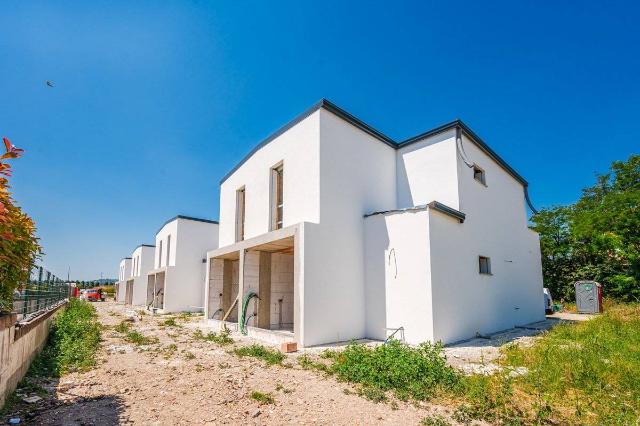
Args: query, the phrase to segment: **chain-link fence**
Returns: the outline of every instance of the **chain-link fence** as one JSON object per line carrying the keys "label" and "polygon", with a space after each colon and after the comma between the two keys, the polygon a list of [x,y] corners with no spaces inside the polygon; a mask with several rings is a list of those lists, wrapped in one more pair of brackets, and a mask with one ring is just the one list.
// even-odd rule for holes
{"label": "chain-link fence", "polygon": [[14,310],[18,315],[18,321],[25,321],[35,317],[49,310],[58,305],[69,297],[69,284],[57,277],[53,274],[42,267],[34,267],[31,271],[29,281],[15,290],[13,306]]}

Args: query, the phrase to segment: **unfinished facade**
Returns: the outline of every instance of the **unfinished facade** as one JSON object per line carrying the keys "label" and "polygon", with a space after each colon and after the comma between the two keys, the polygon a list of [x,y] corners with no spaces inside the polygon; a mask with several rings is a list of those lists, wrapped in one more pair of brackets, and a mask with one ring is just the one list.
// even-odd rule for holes
{"label": "unfinished facade", "polygon": [[147,272],[153,268],[153,259],[155,246],[151,245],[142,244],[135,249],[131,256],[131,272],[129,276],[125,281],[125,292],[124,301],[126,305],[144,306],[146,301],[147,279]]}
{"label": "unfinished facade", "polygon": [[206,266],[205,262],[206,252],[217,247],[218,241],[218,222],[210,220],[179,215],[165,222],[156,235],[156,241],[154,257],[154,268],[147,273],[146,300],[146,305],[148,309],[163,313],[189,311],[202,311],[203,307],[205,272]]}
{"label": "unfinished facade", "polygon": [[537,234],[528,228],[525,204],[528,183],[508,165],[462,122],[457,120],[402,142],[394,141],[326,100],[322,100],[256,147],[221,181],[219,248],[208,252],[205,302],[205,317],[211,322],[246,328],[250,334],[273,340],[295,340],[300,347],[361,338],[383,339],[400,328],[409,344],[435,340],[448,343],[544,319],[539,243]]}

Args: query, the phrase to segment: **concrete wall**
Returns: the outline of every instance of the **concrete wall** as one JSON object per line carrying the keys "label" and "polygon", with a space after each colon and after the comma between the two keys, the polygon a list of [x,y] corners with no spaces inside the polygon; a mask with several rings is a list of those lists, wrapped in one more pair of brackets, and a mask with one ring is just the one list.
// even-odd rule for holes
{"label": "concrete wall", "polygon": [[[287,328],[294,323],[294,290],[293,286],[294,276],[294,256],[290,254],[273,254],[271,260],[271,293],[270,316],[270,324],[272,329],[277,329],[279,325],[280,315],[280,310],[282,307],[282,322],[283,328]],[[282,298],[282,305],[278,302]]]}
{"label": "concrete wall", "polygon": [[320,219],[319,144],[319,110],[273,140],[267,145],[256,152],[220,186],[220,229],[219,248],[235,243],[236,191],[244,186],[246,199],[245,230],[245,239],[257,236],[270,231],[270,169],[282,161],[284,166],[284,181],[283,186],[284,206],[283,227],[305,221],[318,223]]}
{"label": "concrete wall", "polygon": [[32,361],[43,347],[47,339],[51,322],[58,308],[36,318],[17,329],[14,325],[16,321],[16,314],[0,315],[0,408],[4,405],[6,397],[16,389],[17,385],[27,372]]}
{"label": "concrete wall", "polygon": [[419,210],[370,216],[365,219],[366,313],[367,332],[366,337],[376,339],[385,339],[392,331],[384,329],[404,327],[405,331],[404,335],[407,342],[414,344],[433,340],[432,298],[431,291],[431,256],[429,240],[429,210]]}

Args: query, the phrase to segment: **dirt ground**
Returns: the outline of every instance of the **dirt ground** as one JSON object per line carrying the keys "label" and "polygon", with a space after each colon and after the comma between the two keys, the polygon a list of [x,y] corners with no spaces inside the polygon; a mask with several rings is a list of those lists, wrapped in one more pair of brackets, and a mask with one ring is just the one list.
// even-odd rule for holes
{"label": "dirt ground", "polygon": [[[130,424],[155,425],[246,424],[342,424],[346,425],[403,424],[419,424],[422,419],[436,414],[448,416],[449,409],[427,404],[414,405],[409,403],[375,403],[356,395],[345,393],[345,389],[353,391],[353,387],[317,372],[300,369],[293,354],[284,362],[294,365],[290,369],[278,366],[266,367],[263,361],[250,358],[240,358],[229,352],[233,346],[220,347],[216,343],[193,339],[193,333],[199,324],[199,317],[177,321],[180,327],[161,326],[167,317],[144,315],[132,327],[147,336],[157,336],[158,344],[138,346],[126,342],[113,328],[127,316],[123,306],[106,302],[96,304],[101,322],[106,326],[99,355],[98,368],[87,373],[72,373],[49,385],[51,394],[30,405],[30,412],[22,413],[22,424],[47,425],[107,425]],[[276,401],[272,404],[260,404],[249,397],[253,391],[271,393]],[[235,346],[252,343],[249,339],[236,340]]]}
{"label": "dirt ground", "polygon": [[[136,312],[112,302],[96,303],[100,321],[105,327],[96,369],[83,373],[72,373],[58,380],[41,383],[47,394],[40,393],[42,399],[31,404],[21,404],[17,416],[21,418],[21,424],[48,425],[114,425],[127,424],[160,425],[243,424],[307,424],[362,425],[388,424],[417,425],[424,417],[443,416],[452,424],[458,424],[450,418],[453,409],[426,403],[414,404],[391,399],[385,403],[375,403],[354,394],[356,388],[315,371],[303,370],[295,360],[301,353],[289,354],[284,362],[291,368],[279,366],[267,367],[263,361],[251,358],[240,358],[231,352],[234,347],[258,342],[234,332],[234,345],[224,346],[194,338],[193,334],[199,327],[205,334],[212,330],[202,327],[201,316],[176,319],[177,327],[162,324],[169,316],[136,315],[131,327],[146,336],[158,338],[158,344],[138,345],[126,342],[113,327]],[[492,363],[499,355],[499,347],[511,341],[527,345],[540,333],[560,322],[589,319],[583,316],[576,318],[548,317],[546,321],[445,347],[445,353],[449,363],[462,371],[492,373],[498,366]],[[249,396],[254,391],[270,393],[275,401],[270,404],[260,404]],[[324,348],[313,348],[303,352],[316,357]]]}

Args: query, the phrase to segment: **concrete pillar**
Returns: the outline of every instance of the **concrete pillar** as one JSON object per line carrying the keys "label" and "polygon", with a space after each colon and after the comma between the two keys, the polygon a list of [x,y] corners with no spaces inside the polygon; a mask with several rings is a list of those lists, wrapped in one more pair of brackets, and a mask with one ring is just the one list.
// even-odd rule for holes
{"label": "concrete pillar", "polygon": [[244,285],[245,277],[245,264],[246,258],[245,260],[246,250],[242,248],[239,253],[239,270],[238,274],[239,278],[238,291],[238,305],[237,303],[238,311],[238,319],[240,318],[240,314],[245,291]]}
{"label": "concrete pillar", "polygon": [[259,290],[258,294],[259,298],[258,307],[258,327],[266,329],[270,329],[270,318],[271,296],[271,253],[267,252],[260,252],[259,257]]}
{"label": "concrete pillar", "polygon": [[226,258],[223,262],[223,278],[222,301],[222,306],[223,312],[222,316],[224,316],[231,306],[236,295],[232,295],[232,275],[233,261]]}

